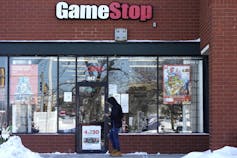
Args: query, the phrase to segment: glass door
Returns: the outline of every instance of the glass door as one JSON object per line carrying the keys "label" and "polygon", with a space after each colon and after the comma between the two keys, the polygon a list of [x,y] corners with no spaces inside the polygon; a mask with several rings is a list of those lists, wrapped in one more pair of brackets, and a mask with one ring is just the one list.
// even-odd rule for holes
{"label": "glass door", "polygon": [[107,146],[108,142],[107,137],[108,130],[107,123],[107,118],[105,118],[104,113],[108,110],[106,106],[105,105],[105,101],[107,97],[107,89],[105,84],[101,83],[95,83],[81,82],[83,83],[78,83],[78,104],[77,135],[77,151],[80,152],[106,152],[108,148]]}

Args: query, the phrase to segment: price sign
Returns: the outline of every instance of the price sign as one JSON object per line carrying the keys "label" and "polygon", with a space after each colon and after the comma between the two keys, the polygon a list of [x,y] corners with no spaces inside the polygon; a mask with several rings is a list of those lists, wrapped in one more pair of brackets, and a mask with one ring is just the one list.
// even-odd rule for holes
{"label": "price sign", "polygon": [[82,126],[82,150],[101,150],[101,126]]}

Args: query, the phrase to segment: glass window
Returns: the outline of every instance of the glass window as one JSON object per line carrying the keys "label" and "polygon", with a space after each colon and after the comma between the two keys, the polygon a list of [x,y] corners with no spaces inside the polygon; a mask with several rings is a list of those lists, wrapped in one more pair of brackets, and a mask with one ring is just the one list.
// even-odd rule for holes
{"label": "glass window", "polygon": [[7,70],[8,68],[7,63],[8,63],[7,59],[9,59],[6,57],[0,57],[0,131],[2,128],[3,127],[7,125],[7,103],[8,97],[7,92],[8,94],[7,89],[8,89],[7,86],[7,81],[8,73],[7,75],[8,70]]}
{"label": "glass window", "polygon": [[106,79],[107,74],[107,70],[106,72],[107,66],[107,58],[105,57],[79,57],[77,60],[77,74],[78,72],[77,78],[79,82],[87,81],[90,82],[106,82],[107,78]]}
{"label": "glass window", "polygon": [[12,109],[12,131],[15,133],[53,133],[57,132],[57,111],[56,107],[57,95],[57,57],[11,57],[10,60],[10,105]]}
{"label": "glass window", "polygon": [[181,133],[203,132],[203,91],[203,64],[201,58],[189,57],[159,57],[159,91],[160,89],[159,98],[159,122],[160,120],[159,132],[161,133],[172,132]]}
{"label": "glass window", "polygon": [[122,132],[134,132],[139,133],[143,132],[150,133],[157,133],[158,122],[157,117],[157,57],[110,57],[108,65],[109,79],[109,95],[114,96],[121,105],[124,113]]}
{"label": "glass window", "polygon": [[67,133],[74,132],[75,132],[76,122],[76,72],[76,58],[74,57],[60,57],[59,60],[59,132]]}
{"label": "glass window", "polygon": [[[10,63],[9,78],[10,82],[9,93],[10,110],[7,109],[8,93],[7,91],[8,63],[8,57],[0,57],[0,129],[7,121],[7,111],[11,118],[9,121],[12,126],[13,133],[56,133],[58,124],[58,132],[65,133],[74,133],[76,126],[76,96],[76,82],[102,82],[106,83],[108,78],[108,96],[114,96],[121,105],[124,113],[123,124],[120,132],[139,133],[186,133],[203,132],[203,62],[202,58],[196,57],[162,57],[152,56],[130,57],[126,56],[116,57],[58,57],[33,57],[10,57]],[[91,111],[80,107],[79,120],[86,120],[88,115]],[[83,85],[79,91],[85,91]],[[87,86],[85,90],[91,90]],[[60,93],[57,99],[57,92]],[[83,98],[87,101],[89,99]],[[94,114],[91,118],[95,117]]]}

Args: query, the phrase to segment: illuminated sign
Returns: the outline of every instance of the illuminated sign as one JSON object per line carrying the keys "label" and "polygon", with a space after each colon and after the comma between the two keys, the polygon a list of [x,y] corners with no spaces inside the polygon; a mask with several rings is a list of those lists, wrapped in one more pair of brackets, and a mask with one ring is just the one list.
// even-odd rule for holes
{"label": "illuminated sign", "polygon": [[120,19],[127,20],[135,20],[146,21],[152,19],[152,6],[150,5],[134,5],[136,4],[131,5],[127,3],[123,3],[113,2],[109,4],[111,5],[98,5],[100,6],[94,5],[85,5],[69,4],[65,2],[58,2],[56,5],[56,17],[59,19],[67,19],[88,20],[93,20],[99,19],[104,20],[109,19],[116,20]]}

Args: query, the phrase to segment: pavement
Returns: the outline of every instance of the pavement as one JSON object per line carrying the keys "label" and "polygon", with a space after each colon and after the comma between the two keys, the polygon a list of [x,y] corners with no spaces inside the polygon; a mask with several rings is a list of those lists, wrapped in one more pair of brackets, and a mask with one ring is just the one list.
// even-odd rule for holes
{"label": "pavement", "polygon": [[[46,153],[45,154],[41,154],[39,155],[43,158],[113,158],[108,154],[82,154],[68,153],[70,154],[62,153],[54,153],[50,154]],[[181,154],[123,154],[121,158],[181,158],[185,155]]]}

